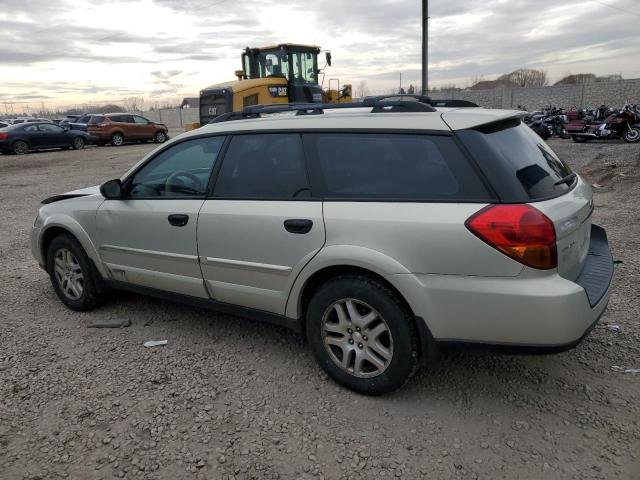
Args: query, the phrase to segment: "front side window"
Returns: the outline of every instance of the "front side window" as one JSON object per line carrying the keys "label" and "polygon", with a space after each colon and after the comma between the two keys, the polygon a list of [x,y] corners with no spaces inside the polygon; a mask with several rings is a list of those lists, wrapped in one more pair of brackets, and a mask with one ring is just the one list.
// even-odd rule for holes
{"label": "front side window", "polygon": [[214,196],[220,198],[288,199],[311,196],[310,195],[300,134],[259,134],[257,135],[238,135],[233,138],[227,151],[214,188]]}
{"label": "front side window", "polygon": [[488,200],[489,196],[481,180],[450,137],[438,136],[374,133],[322,133],[318,134],[304,134],[305,150],[312,163],[312,175],[321,182],[324,196],[330,198],[393,199],[448,201],[467,200]]}
{"label": "front side window", "polygon": [[133,116],[133,119],[136,124],[142,124],[146,125],[150,122],[146,119],[140,116]]}
{"label": "front side window", "polygon": [[128,187],[128,194],[129,198],[186,197],[201,196],[205,195],[210,174],[224,141],[224,137],[217,136],[190,140],[175,145],[163,151],[154,158],[135,174]]}

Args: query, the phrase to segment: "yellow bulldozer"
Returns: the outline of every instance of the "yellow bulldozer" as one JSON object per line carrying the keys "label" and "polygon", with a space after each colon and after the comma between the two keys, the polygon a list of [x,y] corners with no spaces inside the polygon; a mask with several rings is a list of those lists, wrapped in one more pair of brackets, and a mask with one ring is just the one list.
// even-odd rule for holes
{"label": "yellow bulldozer", "polygon": [[[329,89],[323,89],[318,79],[324,69],[318,68],[318,57],[321,52],[320,47],[294,44],[281,44],[262,48],[246,48],[242,54],[242,69],[235,72],[238,80],[213,85],[200,91],[200,125],[205,125],[224,113],[235,111],[242,111],[244,107],[261,104],[294,103],[339,103],[352,101],[351,84],[340,87],[338,79],[329,80]],[[325,51],[326,66],[331,66],[331,52]],[[330,89],[334,81],[336,88]]]}

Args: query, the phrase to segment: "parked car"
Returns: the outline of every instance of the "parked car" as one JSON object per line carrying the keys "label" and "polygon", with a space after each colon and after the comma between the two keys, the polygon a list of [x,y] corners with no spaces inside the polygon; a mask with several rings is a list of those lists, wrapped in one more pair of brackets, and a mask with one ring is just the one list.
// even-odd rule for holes
{"label": "parked car", "polygon": [[[518,118],[523,112],[469,108],[436,108],[420,102],[384,101],[367,107],[311,105],[248,108],[244,113],[230,113],[153,151],[119,179],[44,200],[30,235],[34,258],[48,273],[57,297],[71,310],[91,310],[104,301],[108,287],[134,291],[284,325],[304,333],[319,364],[336,382],[364,394],[380,394],[399,388],[443,346],[467,343],[497,345],[551,352],[574,347],[588,334],[606,309],[614,266],[604,229],[591,223],[593,203],[591,188]],[[276,114],[282,110],[296,115]]]}
{"label": "parked car", "polygon": [[61,126],[66,126],[77,121],[81,116],[82,115],[71,114],[73,115],[67,115],[63,118],[59,119],[60,120],[56,123]]}
{"label": "parked car", "polygon": [[84,132],[66,129],[51,123],[39,122],[28,122],[25,123],[13,125],[0,129],[0,150],[4,153],[24,154],[31,150],[49,149],[56,148],[65,148],[82,149],[86,144],[93,143],[94,139],[88,134]]}
{"label": "parked car", "polygon": [[102,122],[105,116],[98,114],[87,114],[81,116],[74,121],[68,122],[69,128],[74,130],[87,131],[89,124],[96,124]]}
{"label": "parked car", "polygon": [[10,125],[9,123],[6,123],[2,121],[0,121],[0,129],[4,128]]}
{"label": "parked car", "polygon": [[130,140],[147,141],[152,140],[158,143],[164,143],[169,137],[167,128],[164,124],[156,123],[138,115],[122,113],[105,114],[99,121],[92,121],[88,126],[87,131],[92,135],[98,138],[101,143],[110,143],[115,146],[119,146]]}
{"label": "parked car", "polygon": [[52,121],[44,118],[26,117],[19,117],[15,119],[14,119],[12,123],[12,124],[29,123],[39,122],[42,123],[53,123]]}

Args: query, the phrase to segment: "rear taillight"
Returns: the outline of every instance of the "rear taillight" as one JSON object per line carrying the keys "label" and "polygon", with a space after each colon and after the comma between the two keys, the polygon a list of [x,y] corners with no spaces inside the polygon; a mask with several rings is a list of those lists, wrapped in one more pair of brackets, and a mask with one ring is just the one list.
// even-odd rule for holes
{"label": "rear taillight", "polygon": [[473,215],[465,223],[466,227],[482,240],[494,248],[523,264],[538,269],[551,269],[557,267],[557,254],[555,228],[550,219],[538,210],[526,204],[520,205],[489,205]]}
{"label": "rear taillight", "polygon": [[6,140],[8,138],[9,134],[7,133],[0,133],[0,140]]}

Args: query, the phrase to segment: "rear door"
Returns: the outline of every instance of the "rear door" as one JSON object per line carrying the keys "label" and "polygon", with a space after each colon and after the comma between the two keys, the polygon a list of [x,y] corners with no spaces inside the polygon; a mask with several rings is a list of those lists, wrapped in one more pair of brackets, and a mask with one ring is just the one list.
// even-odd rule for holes
{"label": "rear door", "polygon": [[198,213],[204,201],[210,174],[225,137],[206,137],[188,140],[174,144],[154,157],[125,182],[124,189],[127,194],[123,199],[104,200],[96,214],[97,236],[100,256],[115,280],[127,283],[206,299],[208,295],[204,287],[199,264],[196,237]]}
{"label": "rear door", "polygon": [[325,238],[321,201],[313,197],[308,180],[300,134],[241,134],[232,138],[216,179],[212,197],[205,201],[198,219],[198,245],[202,272],[210,294],[215,300],[275,313],[283,314],[290,289],[298,273],[323,246]]}
{"label": "rear door", "polygon": [[528,127],[515,118],[456,132],[483,170],[502,201],[509,203],[528,203],[544,213],[554,224],[557,240],[558,262],[558,274],[570,280],[575,280],[582,270],[589,248],[593,205],[591,188],[577,176],[566,182],[561,182],[572,173],[568,165],[558,158],[548,145]]}

